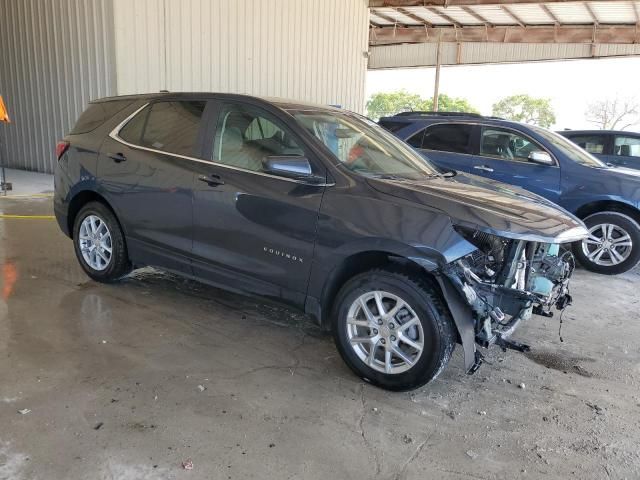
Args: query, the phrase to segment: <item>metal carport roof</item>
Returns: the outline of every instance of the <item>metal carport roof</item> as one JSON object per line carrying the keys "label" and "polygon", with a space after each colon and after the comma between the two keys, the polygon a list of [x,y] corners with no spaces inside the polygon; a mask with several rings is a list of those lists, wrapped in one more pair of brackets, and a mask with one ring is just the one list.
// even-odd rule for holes
{"label": "metal carport roof", "polygon": [[493,0],[370,0],[370,48],[369,69],[433,66],[439,63],[445,65],[513,62],[581,58],[640,55],[640,1],[611,0],[607,1],[519,1],[497,2]]}

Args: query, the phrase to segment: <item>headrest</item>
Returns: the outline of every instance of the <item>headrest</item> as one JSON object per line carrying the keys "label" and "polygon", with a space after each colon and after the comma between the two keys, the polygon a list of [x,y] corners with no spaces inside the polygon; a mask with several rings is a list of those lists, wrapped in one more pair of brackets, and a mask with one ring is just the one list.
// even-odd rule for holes
{"label": "headrest", "polygon": [[243,147],[244,143],[244,139],[242,133],[238,127],[228,127],[224,132],[222,138],[222,149],[226,152],[235,152],[240,151]]}

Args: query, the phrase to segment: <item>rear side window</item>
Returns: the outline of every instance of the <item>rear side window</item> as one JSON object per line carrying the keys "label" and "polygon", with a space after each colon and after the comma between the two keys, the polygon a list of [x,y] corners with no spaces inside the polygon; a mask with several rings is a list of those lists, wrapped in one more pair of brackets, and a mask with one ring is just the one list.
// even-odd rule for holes
{"label": "rear side window", "polygon": [[640,138],[623,136],[616,136],[615,140],[614,149],[614,155],[623,156],[640,157]]}
{"label": "rear side window", "polygon": [[576,135],[568,136],[568,138],[582,148],[590,153],[595,154],[605,154],[606,137],[602,135],[592,135]]}
{"label": "rear side window", "polygon": [[[469,154],[471,153],[471,139],[473,126],[466,124],[441,124],[428,127],[424,132],[420,148],[441,151]],[[421,135],[421,132],[416,135]]]}
{"label": "rear side window", "polygon": [[154,103],[149,107],[145,108],[126,124],[119,134],[122,139],[133,144],[180,155],[193,156],[206,102],[202,101],[164,101]]}
{"label": "rear side window", "polygon": [[111,118],[117,113],[126,107],[131,104],[131,100],[113,100],[115,101],[110,101],[94,103],[89,104],[86,110],[81,114],[73,128],[70,132],[70,134],[79,134],[91,132]]}

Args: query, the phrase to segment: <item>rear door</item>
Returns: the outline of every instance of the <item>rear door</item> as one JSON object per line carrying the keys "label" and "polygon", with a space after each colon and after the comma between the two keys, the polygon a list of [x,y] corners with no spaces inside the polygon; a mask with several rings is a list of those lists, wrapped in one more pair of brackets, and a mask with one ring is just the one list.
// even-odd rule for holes
{"label": "rear door", "polygon": [[538,143],[524,133],[513,129],[490,126],[480,126],[480,134],[478,147],[474,156],[473,167],[473,173],[502,182],[518,186],[556,202],[560,199],[560,168],[554,158],[555,165],[544,165],[528,161],[529,154],[534,151],[546,152],[554,159],[553,155]]}
{"label": "rear door", "polygon": [[124,125],[105,140],[101,149],[98,168],[99,183],[105,195],[115,210],[125,230],[130,257],[136,262],[159,266],[184,272],[191,272],[189,256],[192,249],[192,231],[193,173],[202,147],[203,123],[206,102],[197,99],[181,100],[154,101],[144,106],[128,119]]}
{"label": "rear door", "polygon": [[194,202],[194,273],[216,283],[239,290],[279,298],[301,306],[304,300],[312,261],[318,215],[325,185],[310,185],[298,180],[265,172],[262,166],[266,156],[303,156],[309,159],[315,174],[325,176],[325,172],[312,153],[275,113],[249,103],[235,102],[219,102],[212,117],[206,138],[211,164],[197,164],[197,173],[193,180]]}
{"label": "rear door", "polygon": [[472,172],[473,154],[473,137],[477,128],[474,124],[458,123],[443,123],[429,126],[407,139],[407,143],[418,149],[423,155],[444,170],[456,170],[466,172]]}

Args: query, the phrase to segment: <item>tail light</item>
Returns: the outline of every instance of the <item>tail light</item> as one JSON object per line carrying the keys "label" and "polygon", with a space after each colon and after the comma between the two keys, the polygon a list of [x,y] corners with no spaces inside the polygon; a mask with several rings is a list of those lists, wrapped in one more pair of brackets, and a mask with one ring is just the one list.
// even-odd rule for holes
{"label": "tail light", "polygon": [[70,145],[70,143],[66,141],[59,141],[56,145],[56,157],[58,161],[59,161],[64,154],[68,149]]}

